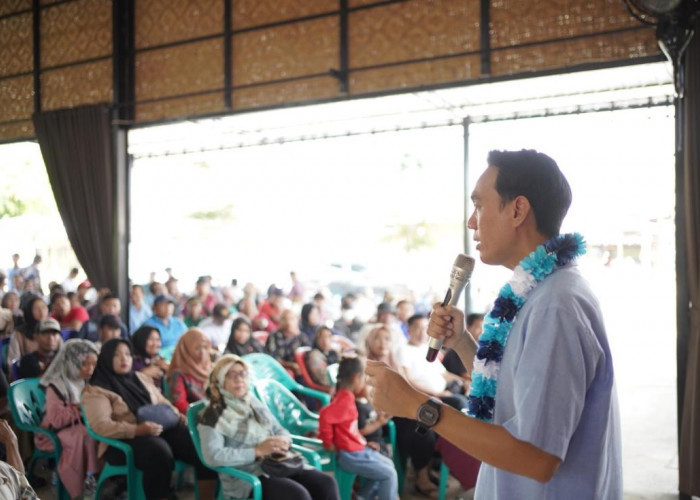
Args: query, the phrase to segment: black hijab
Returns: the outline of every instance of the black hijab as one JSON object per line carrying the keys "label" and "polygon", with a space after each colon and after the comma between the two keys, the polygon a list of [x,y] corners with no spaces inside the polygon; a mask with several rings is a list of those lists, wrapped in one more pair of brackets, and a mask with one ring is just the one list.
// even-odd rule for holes
{"label": "black hijab", "polygon": [[25,337],[31,340],[34,340],[34,335],[38,329],[39,321],[34,318],[33,309],[35,302],[40,301],[45,301],[41,297],[32,293],[30,293],[21,299],[21,310],[23,311],[24,319],[24,325],[23,332]]}
{"label": "black hijab", "polygon": [[302,306],[300,317],[300,322],[299,326],[300,330],[307,338],[309,344],[313,342],[315,338],[315,332],[318,325],[314,326],[309,321],[309,317],[311,313],[314,308],[319,309],[316,305],[312,303],[307,303]]}
{"label": "black hijab", "polygon": [[142,326],[136,330],[132,336],[133,354],[140,356],[144,360],[148,360],[152,357],[146,353],[146,344],[152,332],[156,331],[160,337],[160,334],[157,328],[150,326]]}
{"label": "black hijab", "polygon": [[131,344],[127,340],[119,338],[109,340],[103,344],[100,352],[94,372],[90,381],[91,384],[115,393],[122,397],[131,411],[135,414],[141,406],[152,404],[150,394],[146,388],[133,371],[124,375],[119,375],[114,372],[113,365],[116,350],[120,343],[126,344],[132,352]]}
{"label": "black hijab", "polygon": [[[233,321],[230,332],[230,336],[227,344],[226,351],[228,353],[234,354],[242,357],[247,354],[259,352],[263,352],[264,350],[263,346],[255,340],[252,334],[252,326],[249,320],[244,317],[238,317]],[[235,339],[235,332],[241,324],[247,325],[250,330],[251,334],[248,340],[244,343],[238,343]]]}

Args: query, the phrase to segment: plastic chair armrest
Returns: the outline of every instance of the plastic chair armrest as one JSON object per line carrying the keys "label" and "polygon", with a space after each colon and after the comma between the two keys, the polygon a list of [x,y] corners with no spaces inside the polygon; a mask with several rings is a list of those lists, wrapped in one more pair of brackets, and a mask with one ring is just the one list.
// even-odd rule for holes
{"label": "plastic chair armrest", "polygon": [[317,438],[314,438],[296,435],[291,435],[292,443],[297,445],[309,447],[309,446],[314,447],[318,447],[322,448],[323,444],[321,440]]}
{"label": "plastic chair armrest", "polygon": [[330,394],[313,389],[304,386],[300,384],[295,388],[293,390],[310,397],[312,397],[321,401],[322,406],[325,406],[329,404],[331,400]]}
{"label": "plastic chair armrest", "polygon": [[52,443],[56,452],[60,455],[61,451],[61,445],[59,440],[57,436],[52,432],[48,430],[41,427],[32,427],[28,429],[26,429],[35,434],[40,433],[48,436]]}
{"label": "plastic chair armrest", "polygon": [[308,460],[310,464],[316,468],[316,469],[321,470],[321,462],[320,457],[317,452],[302,446],[296,444],[292,444],[291,449],[300,453]]}
{"label": "plastic chair armrest", "polygon": [[230,467],[214,467],[213,469],[217,472],[231,476],[249,483],[253,489],[253,498],[262,498],[262,487],[259,478],[253,474]]}

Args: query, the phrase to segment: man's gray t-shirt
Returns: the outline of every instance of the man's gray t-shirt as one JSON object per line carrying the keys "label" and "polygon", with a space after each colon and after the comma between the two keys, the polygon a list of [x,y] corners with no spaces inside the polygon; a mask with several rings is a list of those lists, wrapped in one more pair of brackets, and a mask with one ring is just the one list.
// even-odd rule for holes
{"label": "man's gray t-shirt", "polygon": [[600,499],[613,500],[622,498],[622,479],[620,427],[612,361],[599,303],[574,265],[568,265],[554,272],[534,289],[516,318],[509,336],[499,374],[493,423],[504,427],[511,435],[561,459],[562,463],[551,481],[544,483],[482,464],[478,479],[475,498],[484,500],[505,499]]}

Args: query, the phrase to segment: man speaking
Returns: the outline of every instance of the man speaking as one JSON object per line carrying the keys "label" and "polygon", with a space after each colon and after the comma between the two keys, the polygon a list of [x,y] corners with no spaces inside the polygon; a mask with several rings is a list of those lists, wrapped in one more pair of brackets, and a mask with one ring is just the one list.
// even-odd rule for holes
{"label": "man speaking", "polygon": [[554,160],[536,151],[492,151],[488,158],[488,167],[479,179],[472,194],[474,210],[468,222],[483,264],[506,266],[513,275],[501,289],[490,312],[486,316],[478,345],[466,328],[463,313],[453,306],[434,305],[428,334],[456,351],[471,375],[468,416],[427,397],[382,363],[368,362],[366,370],[374,407],[394,415],[416,419],[418,433],[429,427],[461,449],[483,462],[476,487],[476,499],[622,499],[622,479],[620,429],[612,360],[599,303],[576,267],[576,258],[585,252],[585,243],[580,234],[560,234],[560,227],[571,203],[571,189]]}

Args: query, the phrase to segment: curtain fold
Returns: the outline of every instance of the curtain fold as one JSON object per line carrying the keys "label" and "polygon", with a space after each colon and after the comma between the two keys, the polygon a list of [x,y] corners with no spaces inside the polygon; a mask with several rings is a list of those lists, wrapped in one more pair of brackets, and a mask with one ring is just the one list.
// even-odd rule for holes
{"label": "curtain fold", "polygon": [[114,243],[115,223],[113,199],[115,171],[110,111],[108,105],[100,104],[33,114],[34,126],[58,209],[70,242],[79,261],[91,282],[96,286],[105,286],[115,290],[114,275],[115,252],[117,247]]}
{"label": "curtain fold", "polygon": [[681,428],[679,458],[679,490],[687,495],[700,496],[700,32],[696,32],[685,54],[685,74],[686,78],[685,97],[683,104],[685,145],[684,152],[684,190],[686,223],[688,286],[691,304],[690,315],[690,324],[683,410],[681,421]]}

